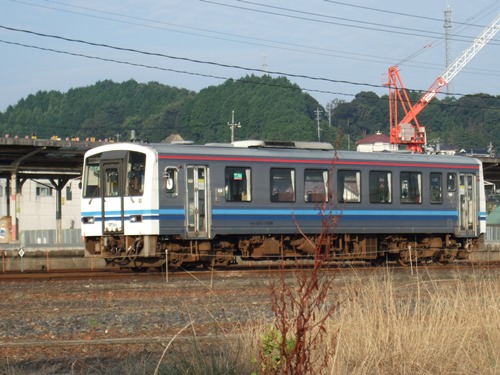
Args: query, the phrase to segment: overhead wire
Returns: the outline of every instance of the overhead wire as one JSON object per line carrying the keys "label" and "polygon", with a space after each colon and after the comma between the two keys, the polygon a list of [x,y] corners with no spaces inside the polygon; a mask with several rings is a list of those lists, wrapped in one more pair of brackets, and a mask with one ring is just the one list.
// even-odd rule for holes
{"label": "overhead wire", "polygon": [[[384,88],[384,85],[376,85],[368,83],[357,82],[346,80],[338,80],[327,78],[316,77],[307,75],[299,75],[290,73],[274,71],[266,71],[261,69],[244,67],[236,65],[231,65],[176,56],[168,55],[160,53],[137,50],[138,49],[127,48],[92,42],[55,35],[40,33],[28,30],[14,28],[0,25],[1,29],[31,34],[42,37],[48,38],[52,38],[69,42],[78,43],[117,50],[154,56],[190,62],[198,64],[207,64],[227,68],[231,68],[240,69],[249,72],[257,72],[265,74],[272,75],[307,79],[315,81],[325,81],[331,83],[340,83],[358,86],[365,86],[373,88]],[[131,62],[115,59],[107,58],[60,50],[4,40],[0,40],[1,43],[36,49],[45,51],[103,61],[117,63],[127,65],[172,72],[206,77],[224,80],[230,79],[230,77],[212,75],[200,73],[161,67],[157,66]],[[302,87],[298,89],[308,92],[326,93],[329,94],[355,97],[359,94],[350,94]],[[408,88],[408,90],[424,94],[427,90],[421,90]],[[464,96],[467,94],[455,93],[451,93],[451,95],[458,96]]]}
{"label": "overhead wire", "polygon": [[[388,56],[383,57],[329,49],[322,46],[311,46],[285,42],[236,34],[220,32],[201,28],[182,25],[128,15],[120,13],[101,10],[93,8],[70,4],[64,2],[53,0],[43,0],[46,2],[82,10],[99,13],[151,23],[197,31],[196,33],[149,25],[147,24],[120,20],[71,11],[64,9],[49,7],[20,0],[9,0],[12,2],[39,7],[56,11],[68,12],[74,14],[101,19],[108,21],[125,23],[144,27],[155,28],[168,31],[201,37],[213,38],[231,42],[259,45],[268,48],[278,49],[301,53],[316,54],[316,55],[354,60],[363,61],[370,61],[383,64],[391,64],[388,60]],[[433,69],[432,66],[440,69],[441,65],[426,61],[425,63],[414,62],[406,65],[425,69]],[[230,39],[226,37],[243,38],[252,42]],[[218,35],[223,35],[224,37],[200,34],[198,32],[208,33]],[[487,73],[491,70],[483,69],[474,69]],[[366,21],[352,20],[361,23],[367,23]],[[307,51],[294,48],[295,47],[306,49]],[[273,43],[265,45],[261,43]]]}
{"label": "overhead wire", "polygon": [[127,52],[131,52],[150,56],[166,58],[199,64],[203,64],[226,68],[231,68],[251,72],[255,72],[307,79],[317,81],[321,81],[333,83],[344,83],[352,85],[363,86],[378,88],[383,87],[382,85],[377,85],[369,83],[364,83],[345,80],[339,80],[322,77],[316,77],[308,75],[300,74],[287,73],[279,71],[272,71],[255,68],[250,68],[242,66],[220,63],[212,61],[195,59],[191,58],[169,55],[162,53],[145,51],[132,48],[120,47],[102,43],[91,42],[79,39],[69,38],[57,35],[41,33],[29,30],[16,28],[0,25],[1,29],[24,33],[38,36],[46,38],[50,38],[93,46],[117,50]]}
{"label": "overhead wire", "polygon": [[[322,0],[325,2],[332,3],[348,7],[354,7],[352,8],[362,9],[389,14],[427,20],[439,22],[443,22],[443,19],[407,13],[372,7],[357,5],[358,4],[347,3],[339,1],[329,0]],[[467,22],[474,18],[472,17],[463,22],[455,21],[453,23],[466,26],[470,26],[482,28],[486,27],[486,25],[480,25]],[[495,1],[487,7],[489,8],[497,2]]]}
{"label": "overhead wire", "polygon": [[[302,53],[361,61],[371,61],[386,64],[388,64],[387,56],[377,56],[329,49],[323,46],[313,46],[286,42],[231,33],[222,32],[196,27],[188,26],[133,16],[126,15],[121,13],[105,11],[92,8],[74,5],[70,5],[60,1],[44,0],[44,1],[73,8],[124,18],[161,25],[196,31],[182,31],[161,26],[154,26],[149,24],[127,21],[78,12],[36,4],[27,1],[17,0],[11,0],[9,1],[35,7],[95,18],[107,21],[115,22],[178,33],[200,37],[220,40],[243,44],[258,45],[263,47]],[[229,39],[232,38],[240,38],[245,40]],[[208,33],[211,35],[199,34],[201,33]],[[424,68],[429,68],[428,63]],[[271,44],[262,44],[264,43],[273,43]],[[297,48],[306,49],[301,50]]]}
{"label": "overhead wire", "polygon": [[[206,64],[218,66],[225,68],[231,68],[263,73],[280,75],[290,77],[299,78],[336,83],[342,83],[351,85],[364,86],[375,88],[381,88],[385,85],[376,85],[368,83],[356,82],[345,80],[340,80],[318,77],[314,77],[307,75],[294,74],[276,71],[271,72],[258,69],[244,67],[236,65],[232,65],[168,55],[148,52],[127,48],[113,46],[102,43],[95,43],[82,40],[67,38],[59,36],[32,32],[28,30],[24,30],[0,26],[1,27],[13,31],[17,31],[31,33],[35,35],[54,38],[72,42],[82,43],[94,46],[109,48],[130,52],[182,60],[200,64]],[[69,52],[30,45],[24,45],[20,43],[10,42],[2,40],[1,42],[31,48],[66,54],[75,56],[95,59],[105,61],[167,71],[171,71],[177,73],[195,75],[218,79],[229,79],[226,77],[166,68],[144,64],[140,64],[105,58]],[[349,94],[324,90],[319,90],[302,88],[302,90],[310,92],[318,92],[346,96],[356,96],[353,94]],[[10,0],[12,1],[30,5],[34,4],[16,0]],[[47,2],[65,4],[57,1],[46,0]],[[418,90],[410,89],[411,91],[420,92],[425,92],[425,90]],[[462,96],[466,94],[455,93],[451,95]],[[246,3],[253,3],[249,1],[239,1]],[[206,0],[200,0],[206,2]],[[121,15],[125,17],[129,16]]]}
{"label": "overhead wire", "polygon": [[[287,11],[299,14],[300,15],[295,15],[275,12],[241,6],[232,4],[222,3],[212,0],[199,0],[199,1],[215,5],[243,10],[289,18],[335,25],[372,31],[376,31],[396,34],[396,31],[376,28],[368,26],[355,25],[314,18],[310,18],[311,15],[335,19],[339,17],[329,16],[308,12],[295,10],[281,7],[274,7],[269,5],[251,2],[241,0],[237,0],[238,2],[249,3],[263,7],[273,9],[287,10]],[[452,40],[467,42],[474,40],[474,37],[454,35]],[[401,31],[397,31],[397,34],[402,35],[422,37],[429,37],[429,35],[425,35]],[[407,29],[411,31],[416,29],[411,29],[402,27],[386,25],[380,25],[383,27],[390,28],[394,28],[398,30],[403,30]],[[442,33],[425,30],[416,30],[421,33],[427,33],[431,35],[442,35]],[[367,24],[371,24],[369,22],[356,20],[356,22]],[[354,20],[344,18],[345,21],[353,22]]]}
{"label": "overhead wire", "polygon": [[[290,12],[294,14],[300,14],[310,16],[321,17],[330,19],[334,19],[358,23],[399,29],[413,31],[425,32],[436,35],[438,36],[433,39],[437,42],[426,43],[426,45],[394,65],[398,66],[408,62],[417,56],[425,52],[429,49],[441,44],[444,43],[444,38],[441,32],[433,32],[425,30],[419,30],[411,28],[387,25],[383,24],[362,21],[341,17],[332,16],[284,7],[270,5],[248,0],[237,0],[238,2],[275,10]],[[465,41],[457,38],[457,34],[448,34],[448,40],[454,40]],[[271,12],[271,14],[283,16],[287,16],[288,15]],[[243,8],[247,10],[260,11],[250,8]],[[200,1],[214,3],[214,1],[204,0]],[[463,25],[472,26],[468,22]],[[474,37],[470,37],[471,41],[476,39]],[[492,4],[490,4],[487,9],[491,8]],[[375,10],[375,8],[367,8],[371,10]],[[474,17],[468,18],[473,20]],[[342,26],[349,26],[347,25],[342,24]],[[405,16],[409,16],[408,14],[404,14]],[[382,32],[386,30],[378,30]],[[413,36],[417,34],[409,34]],[[215,3],[219,5],[221,3]],[[355,25],[349,25],[352,27]],[[495,42],[491,43],[495,45]]]}

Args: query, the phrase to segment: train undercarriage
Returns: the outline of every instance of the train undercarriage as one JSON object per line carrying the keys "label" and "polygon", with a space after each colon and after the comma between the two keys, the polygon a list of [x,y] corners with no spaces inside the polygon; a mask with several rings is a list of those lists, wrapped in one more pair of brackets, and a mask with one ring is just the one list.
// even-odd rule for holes
{"label": "train undercarriage", "polygon": [[395,261],[404,266],[420,263],[448,263],[458,260],[468,259],[471,252],[478,250],[480,241],[476,238],[458,239],[449,234],[437,235],[366,235],[362,234],[294,235],[259,235],[219,236],[212,240],[188,240],[172,236],[114,236],[86,238],[86,253],[91,256],[98,256],[105,259],[107,264],[135,270],[140,270],[155,267],[183,268],[187,269],[203,266],[207,268],[225,268],[232,264],[243,264],[248,263],[257,264],[261,261],[313,261],[318,255],[325,262],[363,261],[378,264]]}

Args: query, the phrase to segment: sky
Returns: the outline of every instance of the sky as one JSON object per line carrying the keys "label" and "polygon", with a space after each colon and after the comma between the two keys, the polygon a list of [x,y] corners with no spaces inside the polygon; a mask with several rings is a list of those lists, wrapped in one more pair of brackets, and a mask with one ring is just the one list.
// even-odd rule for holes
{"label": "sky", "polygon": [[[0,0],[0,111],[39,91],[57,90],[63,92],[109,79],[119,83],[131,79],[143,83],[153,81],[198,92],[204,88],[249,75],[286,76],[324,105],[335,100],[351,101],[360,91],[372,91],[380,95],[386,94],[387,69],[397,65],[404,87],[415,90],[426,90],[445,70],[447,63],[453,62],[494,19],[500,12],[500,0],[447,0],[394,1],[272,0],[88,0]],[[478,93],[500,95],[500,32],[457,74],[444,91],[456,96]],[[448,30],[448,43],[445,43],[444,10],[451,10],[451,26]]]}

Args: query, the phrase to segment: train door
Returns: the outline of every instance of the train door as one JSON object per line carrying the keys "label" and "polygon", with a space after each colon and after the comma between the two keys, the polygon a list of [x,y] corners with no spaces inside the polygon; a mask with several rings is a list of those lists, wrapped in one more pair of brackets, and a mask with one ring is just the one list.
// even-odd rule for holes
{"label": "train door", "polygon": [[102,222],[103,234],[124,234],[123,186],[122,182],[123,160],[103,161],[101,166],[102,176],[102,186],[104,187],[102,191]]}
{"label": "train door", "polygon": [[210,211],[209,193],[208,168],[205,166],[187,166],[186,169],[187,176],[186,213],[187,236],[191,238],[208,237],[210,232],[210,219],[209,215]]}
{"label": "train door", "polygon": [[467,235],[476,234],[477,222],[477,203],[475,199],[476,193],[476,176],[473,174],[459,173],[459,225],[460,235]]}

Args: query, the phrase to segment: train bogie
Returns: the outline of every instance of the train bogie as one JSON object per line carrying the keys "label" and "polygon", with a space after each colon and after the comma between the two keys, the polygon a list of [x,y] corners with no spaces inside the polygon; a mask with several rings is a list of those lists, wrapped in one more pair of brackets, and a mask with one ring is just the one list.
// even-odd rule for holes
{"label": "train bogie", "polygon": [[174,267],[205,266],[224,266],[237,262],[292,259],[310,259],[320,253],[328,260],[352,260],[371,261],[383,259],[397,260],[404,263],[420,260],[447,261],[466,258],[470,252],[476,249],[485,230],[485,206],[481,163],[472,158],[390,153],[364,153],[335,151],[323,144],[306,144],[307,148],[282,147],[255,142],[249,147],[223,146],[111,144],[88,151],[85,158],[82,205],[82,230],[88,254],[100,256],[120,265],[135,267],[160,266],[167,262]]}

